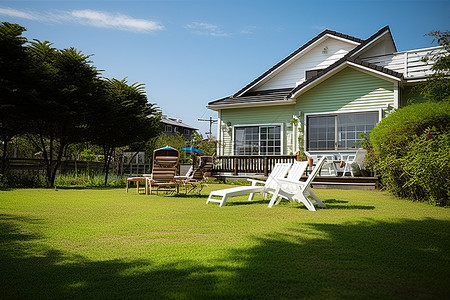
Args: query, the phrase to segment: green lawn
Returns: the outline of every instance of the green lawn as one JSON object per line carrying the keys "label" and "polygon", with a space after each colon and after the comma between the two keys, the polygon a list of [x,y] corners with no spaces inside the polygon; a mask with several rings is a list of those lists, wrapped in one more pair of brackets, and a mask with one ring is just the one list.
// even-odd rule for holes
{"label": "green lawn", "polygon": [[25,189],[0,191],[0,298],[104,298],[191,299],[214,298],[289,299],[309,298],[314,299],[342,298],[351,299],[414,299],[447,298],[450,294],[450,239],[450,210],[397,199],[383,192],[373,191],[317,190],[317,194],[327,205],[327,209],[320,209],[316,212],[307,211],[302,205],[285,202],[270,209],[259,195],[254,202],[247,202],[245,197],[231,198],[224,207],[219,208],[217,203],[205,204],[208,192],[225,186],[210,184],[201,196],[171,197],[138,195],[133,188],[127,195],[124,189]]}

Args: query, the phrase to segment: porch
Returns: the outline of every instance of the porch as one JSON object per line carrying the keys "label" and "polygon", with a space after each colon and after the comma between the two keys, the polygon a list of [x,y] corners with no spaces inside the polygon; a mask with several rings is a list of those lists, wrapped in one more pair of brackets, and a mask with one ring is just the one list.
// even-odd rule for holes
{"label": "porch", "polygon": [[[293,162],[300,159],[298,155],[233,155],[231,156],[219,156],[215,157],[215,163],[212,172],[212,176],[222,181],[231,180],[241,180],[245,178],[264,178],[268,176],[276,163],[287,162]],[[340,173],[328,174],[325,172],[315,178],[313,182],[315,188],[327,188],[350,189],[376,189],[378,186],[378,176],[344,176],[345,174]]]}

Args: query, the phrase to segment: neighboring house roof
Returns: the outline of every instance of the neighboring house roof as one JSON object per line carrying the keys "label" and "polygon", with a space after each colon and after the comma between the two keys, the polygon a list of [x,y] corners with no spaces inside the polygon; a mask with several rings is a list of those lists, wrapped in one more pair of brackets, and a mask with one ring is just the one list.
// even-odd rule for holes
{"label": "neighboring house roof", "polygon": [[163,118],[165,117],[161,118],[161,122],[167,125],[169,125],[181,127],[188,129],[195,130],[199,130],[196,128],[191,126],[184,123],[179,119],[171,118]]}
{"label": "neighboring house roof", "polygon": [[[392,48],[397,51],[389,26],[386,26],[364,41],[359,39],[331,31],[327,30],[320,34],[287,57],[232,96],[213,101],[208,103],[208,108],[219,108],[224,107],[231,108],[234,106],[241,106],[247,104],[255,105],[286,104],[295,104],[294,98],[303,92],[316,85],[347,66],[358,68],[383,76],[390,80],[399,81],[403,81],[403,74],[381,66],[367,62],[357,56],[361,54],[375,44],[382,38],[389,39]],[[250,92],[248,90],[264,79],[271,73],[282,65],[287,63],[290,59],[327,34],[346,39],[360,43],[340,59],[335,62],[326,68],[320,71],[314,76],[306,80],[297,86],[291,89],[285,89]]]}

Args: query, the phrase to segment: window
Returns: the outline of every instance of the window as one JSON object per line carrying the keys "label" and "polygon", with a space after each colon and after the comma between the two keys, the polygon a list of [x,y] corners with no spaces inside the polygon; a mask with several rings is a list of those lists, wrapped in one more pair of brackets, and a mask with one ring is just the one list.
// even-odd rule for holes
{"label": "window", "polygon": [[317,69],[315,70],[307,70],[305,73],[306,80],[307,80],[313,77],[314,76],[316,76],[319,72],[323,70],[324,69]]}
{"label": "window", "polygon": [[165,125],[165,127],[164,131],[167,132],[172,132],[172,126],[168,125]]}
{"label": "window", "polygon": [[184,135],[190,135],[190,130],[188,129],[184,129],[183,132]]}
{"label": "window", "polygon": [[281,126],[250,126],[246,127],[235,127],[235,155],[277,155],[281,154]]}
{"label": "window", "polygon": [[378,121],[378,112],[366,112],[362,113],[351,113],[331,115],[321,116],[309,116],[307,119],[307,126],[308,130],[307,134],[308,150],[336,150],[355,149],[360,148],[361,133],[369,133],[376,125]]}

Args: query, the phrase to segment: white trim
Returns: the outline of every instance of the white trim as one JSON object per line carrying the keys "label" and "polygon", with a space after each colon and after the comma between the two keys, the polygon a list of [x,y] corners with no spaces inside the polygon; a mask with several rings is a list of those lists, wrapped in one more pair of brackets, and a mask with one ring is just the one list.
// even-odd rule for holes
{"label": "white trim", "polygon": [[262,107],[276,105],[292,105],[296,104],[296,100],[292,99],[288,99],[286,100],[272,101],[262,102],[246,103],[232,104],[212,105],[205,106],[209,109],[219,111],[217,110],[224,109],[238,108],[247,107]]}
{"label": "white trim", "polygon": [[323,112],[311,113],[304,113],[304,126],[303,130],[304,140],[304,146],[305,152],[316,152],[321,151],[319,152],[327,151],[332,152],[341,151],[339,152],[348,151],[355,151],[351,149],[331,150],[306,150],[307,146],[307,131],[308,127],[307,118],[309,116],[327,116],[340,114],[361,113],[374,112],[378,112],[378,124],[382,119],[383,109],[381,108],[377,108],[375,109],[360,110],[338,111]]}
{"label": "white trim", "polygon": [[354,68],[360,69],[361,71],[380,78],[384,79],[388,79],[389,81],[396,82],[400,82],[401,80],[400,78],[390,75],[380,71],[357,64],[350,62],[348,62],[349,65]]}
{"label": "white trim", "polygon": [[234,146],[235,144],[235,128],[238,127],[259,127],[276,126],[280,126],[280,151],[282,156],[284,153],[284,136],[285,132],[284,123],[259,123],[257,124],[237,124],[232,126],[232,138],[231,143],[232,141],[232,147],[231,151],[232,155],[236,155]]}
{"label": "white trim", "polygon": [[[358,54],[362,52],[369,47],[373,45],[374,45],[375,42],[382,38],[384,38],[387,33],[389,33],[389,29],[386,29],[385,31],[378,36],[373,40],[371,41],[360,49],[354,53],[353,52],[352,57],[354,57],[358,55]],[[395,47],[394,48],[395,50]]]}
{"label": "white trim", "polygon": [[399,107],[400,102],[399,95],[400,97],[399,88],[399,84],[398,82],[394,82],[394,101],[393,105],[395,109],[398,109]]}
{"label": "white trim", "polygon": [[345,61],[340,65],[334,68],[329,72],[310,83],[305,86],[293,94],[290,99],[296,98],[300,95],[314,87],[320,84],[337,73],[341,71],[347,67],[350,67],[354,69],[358,69],[360,71],[368,74],[374,76],[393,82],[401,81],[401,79],[384,73],[373,69],[369,68],[347,61]]}
{"label": "white trim", "polygon": [[218,142],[216,147],[217,156],[222,155],[223,149],[220,149],[224,146],[220,144],[223,144],[223,136],[221,116],[222,113],[221,110],[218,110],[218,114],[217,131],[217,138]]}

